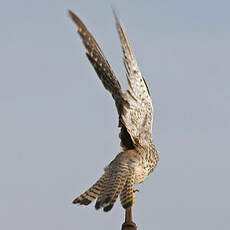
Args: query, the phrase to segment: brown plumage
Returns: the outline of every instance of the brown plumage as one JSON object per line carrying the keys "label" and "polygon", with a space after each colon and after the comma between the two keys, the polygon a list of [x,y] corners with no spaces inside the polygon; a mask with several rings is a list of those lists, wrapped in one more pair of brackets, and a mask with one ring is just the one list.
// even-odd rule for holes
{"label": "brown plumage", "polygon": [[123,207],[125,209],[131,206],[133,202],[133,193],[134,193],[133,189],[135,176],[134,172],[131,171],[128,175],[126,181],[125,185],[120,194],[120,200]]}
{"label": "brown plumage", "polygon": [[117,28],[121,42],[124,56],[124,61],[129,88],[124,94],[117,79],[103,53],[95,40],[83,23],[73,12],[69,11],[70,16],[78,28],[78,31],[87,50],[86,54],[90,62],[93,66],[97,74],[104,86],[111,94],[115,102],[119,117],[119,126],[121,129],[119,136],[121,140],[121,146],[124,150],[117,155],[113,161],[106,167],[103,175],[96,183],[85,192],[73,201],[74,204],[87,205],[96,199],[95,209],[102,209],[106,212],[111,210],[119,195],[122,206],[126,209],[133,205],[134,184],[142,183],[146,178],[154,169],[157,165],[159,156],[155,147],[152,141],[152,124],[153,108],[149,90],[145,81],[140,72],[124,29],[120,24],[115,12],[114,14]]}

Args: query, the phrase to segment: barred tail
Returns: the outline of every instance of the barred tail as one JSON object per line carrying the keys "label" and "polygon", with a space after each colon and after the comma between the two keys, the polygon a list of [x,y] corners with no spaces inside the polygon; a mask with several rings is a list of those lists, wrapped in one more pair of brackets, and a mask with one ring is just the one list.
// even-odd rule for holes
{"label": "barred tail", "polygon": [[103,176],[91,187],[86,191],[74,200],[73,199],[73,204],[86,205],[90,204],[93,200],[97,199],[95,206],[97,210],[101,208],[106,212],[111,210],[119,195],[120,195],[120,200],[122,205],[124,209],[126,209],[131,206],[132,206],[133,202],[133,192],[134,178],[134,174],[126,168],[121,169],[123,170],[115,171],[110,171],[105,172]]}
{"label": "barred tail", "polygon": [[133,190],[134,180],[134,174],[132,173],[130,174],[129,174],[127,179],[126,182],[126,183],[120,195],[120,200],[122,205],[124,209],[126,209],[132,206],[134,202],[133,198],[134,194],[134,188]]}
{"label": "barred tail", "polygon": [[103,211],[107,212],[111,210],[113,206],[121,192],[124,187],[126,181],[126,177],[122,177],[124,178],[121,178],[120,182],[116,190],[116,192],[115,192],[113,197],[110,203],[108,204],[110,205],[105,206],[103,209]]}
{"label": "barred tail", "polygon": [[83,205],[87,205],[89,204],[100,195],[102,187],[104,183],[105,177],[105,175],[103,175],[97,182],[86,191],[78,197],[75,199],[74,199],[72,203],[75,204]]}
{"label": "barred tail", "polygon": [[103,208],[104,211],[107,212],[111,210],[116,200],[120,194],[124,187],[127,177],[128,173],[128,169],[125,167],[124,167],[121,169],[120,167],[119,171],[115,171],[111,170],[111,171],[106,173],[106,182],[103,186],[103,188],[100,195],[97,199],[97,201],[95,207],[97,209]]}

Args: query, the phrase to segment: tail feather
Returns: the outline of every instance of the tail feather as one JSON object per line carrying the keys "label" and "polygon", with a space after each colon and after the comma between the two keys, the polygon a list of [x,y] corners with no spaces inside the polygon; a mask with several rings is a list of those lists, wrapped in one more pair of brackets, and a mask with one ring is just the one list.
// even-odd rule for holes
{"label": "tail feather", "polygon": [[90,204],[93,200],[97,199],[95,206],[97,210],[101,208],[106,212],[111,210],[119,195],[120,195],[120,199],[122,206],[126,209],[131,206],[132,206],[133,202],[133,194],[134,176],[133,172],[128,169],[128,168],[124,166],[119,168],[119,171],[114,170],[110,170],[106,171],[100,179],[92,186],[77,198],[73,200],[73,204],[86,205]]}
{"label": "tail feather", "polygon": [[110,179],[110,175],[109,173],[105,173],[104,179],[103,182],[99,196],[98,195],[97,200],[95,206],[96,211],[97,210],[101,208],[100,203],[100,202],[103,197],[104,191],[105,191]]}
{"label": "tail feather", "polygon": [[133,193],[134,179],[134,175],[133,173],[129,173],[128,177],[127,178],[126,183],[120,195],[120,200],[122,205],[124,209],[126,209],[132,206],[133,204]]}
{"label": "tail feather", "polygon": [[[107,172],[109,176],[108,177],[109,179],[106,184],[100,195],[97,200],[95,207],[97,209],[104,208],[106,209],[103,211],[105,211],[110,208],[105,208],[106,207],[110,205],[112,201],[115,202],[117,198],[124,186],[125,180],[126,180],[128,171],[129,170],[125,167],[123,167],[121,171],[121,167],[119,171],[113,171]],[[120,189],[120,185],[123,185],[121,188]],[[115,199],[114,201],[112,200]]]}
{"label": "tail feather", "polygon": [[122,177],[119,184],[117,189],[112,199],[108,205],[103,208],[103,211],[107,212],[111,210],[113,208],[114,204],[116,201],[118,197],[123,189],[126,182],[126,177]]}
{"label": "tail feather", "polygon": [[119,175],[111,175],[110,179],[111,180],[107,183],[106,188],[102,194],[102,197],[100,201],[100,206],[103,207],[107,206],[111,201],[116,193],[116,191],[117,191],[121,180],[121,176]]}
{"label": "tail feather", "polygon": [[97,182],[86,191],[78,197],[75,199],[73,201],[74,204],[84,205],[88,205],[89,204],[100,195],[101,189],[104,183],[104,176],[105,178],[104,174]]}

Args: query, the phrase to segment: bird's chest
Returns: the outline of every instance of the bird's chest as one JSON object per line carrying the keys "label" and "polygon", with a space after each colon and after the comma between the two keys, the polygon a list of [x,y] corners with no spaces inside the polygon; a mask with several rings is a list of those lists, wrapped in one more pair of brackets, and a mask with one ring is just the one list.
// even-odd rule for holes
{"label": "bird's chest", "polygon": [[135,167],[134,173],[135,175],[134,184],[139,184],[143,182],[144,182],[144,181],[148,175],[149,174],[149,170],[147,168],[143,167],[145,165],[139,165]]}

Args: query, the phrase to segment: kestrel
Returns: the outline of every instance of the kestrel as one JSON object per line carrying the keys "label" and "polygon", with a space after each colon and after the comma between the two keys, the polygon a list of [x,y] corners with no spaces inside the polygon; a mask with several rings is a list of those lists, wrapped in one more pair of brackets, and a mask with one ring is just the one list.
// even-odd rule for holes
{"label": "kestrel", "polygon": [[114,11],[114,14],[117,28],[122,46],[124,57],[124,62],[129,88],[126,92],[122,92],[122,90],[118,80],[101,50],[96,41],[81,20],[73,12],[69,11],[69,15],[77,26],[84,45],[86,49],[86,55],[93,66],[97,74],[104,86],[111,94],[115,102],[119,118],[120,136],[122,150],[110,163],[104,170],[103,174],[95,184],[73,201],[74,204],[87,205],[96,199],[95,209],[102,209],[106,212],[111,210],[119,195],[123,208],[126,209],[132,206],[134,202],[134,192],[137,190],[132,186],[143,182],[146,178],[155,168],[158,162],[159,158],[156,148],[152,140],[152,131],[153,109],[152,102],[149,89],[139,69],[125,32],[124,28],[120,23]]}

